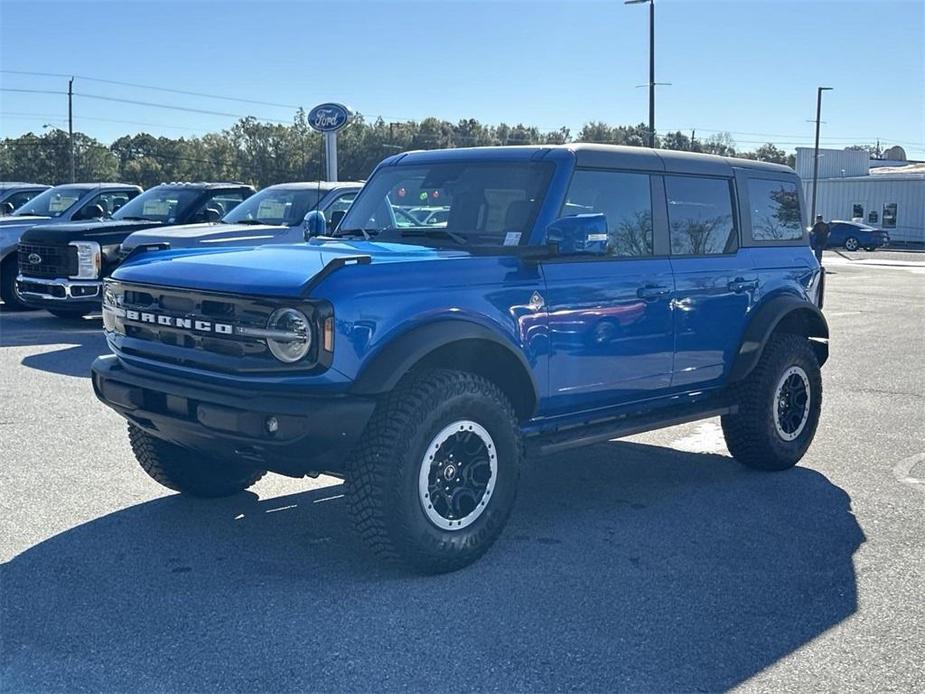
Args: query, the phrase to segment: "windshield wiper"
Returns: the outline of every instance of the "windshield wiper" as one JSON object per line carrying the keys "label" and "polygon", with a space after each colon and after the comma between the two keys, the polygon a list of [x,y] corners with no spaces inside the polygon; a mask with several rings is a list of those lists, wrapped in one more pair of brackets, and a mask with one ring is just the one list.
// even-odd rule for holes
{"label": "windshield wiper", "polygon": [[266,222],[256,219],[250,219],[248,220],[241,220],[237,222],[227,222],[224,220],[220,220],[221,223],[237,224],[244,225],[267,225],[271,223]]}
{"label": "windshield wiper", "polygon": [[468,240],[465,236],[441,227],[427,229],[402,229],[400,233],[404,237],[412,237],[416,236],[429,237],[441,236],[449,239],[460,245],[468,245]]}

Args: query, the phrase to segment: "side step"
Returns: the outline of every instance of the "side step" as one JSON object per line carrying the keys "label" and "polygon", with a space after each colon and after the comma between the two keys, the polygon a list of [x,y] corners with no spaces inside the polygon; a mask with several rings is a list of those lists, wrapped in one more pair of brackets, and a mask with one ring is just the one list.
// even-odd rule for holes
{"label": "side step", "polygon": [[738,410],[738,405],[719,405],[714,401],[707,404],[676,408],[640,415],[623,417],[538,435],[527,440],[528,453],[533,456],[546,456],[566,450],[590,445],[645,432],[729,414],[735,414]]}

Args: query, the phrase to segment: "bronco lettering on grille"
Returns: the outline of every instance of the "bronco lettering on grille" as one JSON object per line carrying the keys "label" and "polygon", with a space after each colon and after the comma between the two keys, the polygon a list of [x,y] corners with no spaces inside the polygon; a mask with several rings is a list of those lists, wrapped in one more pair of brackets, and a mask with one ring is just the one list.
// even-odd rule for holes
{"label": "bronco lettering on grille", "polygon": [[230,324],[218,323],[210,321],[178,317],[134,310],[125,309],[125,319],[130,321],[167,326],[183,330],[193,330],[203,332],[211,332],[226,335],[234,335],[234,326]]}

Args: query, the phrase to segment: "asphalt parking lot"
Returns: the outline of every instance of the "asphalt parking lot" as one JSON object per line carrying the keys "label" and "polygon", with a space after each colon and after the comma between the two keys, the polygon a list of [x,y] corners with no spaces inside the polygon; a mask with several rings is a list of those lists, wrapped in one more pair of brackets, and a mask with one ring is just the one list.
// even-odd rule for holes
{"label": "asphalt parking lot", "polygon": [[0,475],[0,623],[3,691],[385,691],[711,691],[738,687],[745,691],[924,691],[925,673],[925,254],[863,253],[830,256],[826,312],[833,335],[820,431],[802,465],[786,473],[766,474],[745,470],[728,457],[715,420],[679,427],[530,463],[511,523],[494,549],[478,564],[454,574],[424,579],[381,567],[352,535],[337,479],[295,480],[270,475],[247,493],[220,501],[195,501],[170,493],[147,478],[132,460],[122,420],[94,399],[88,377],[89,363],[106,349],[97,317],[66,325],[44,313],[0,313],[0,432],[3,436]]}

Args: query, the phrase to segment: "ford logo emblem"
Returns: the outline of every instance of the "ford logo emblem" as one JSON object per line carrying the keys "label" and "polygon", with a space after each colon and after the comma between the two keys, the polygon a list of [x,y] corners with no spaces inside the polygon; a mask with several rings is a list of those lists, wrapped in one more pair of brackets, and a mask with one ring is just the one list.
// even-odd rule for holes
{"label": "ford logo emblem", "polygon": [[351,122],[354,114],[351,109],[341,104],[333,103],[325,103],[315,107],[308,113],[308,123],[311,128],[319,132],[336,132],[343,128]]}
{"label": "ford logo emblem", "polygon": [[27,259],[30,264],[35,265],[41,264],[43,258],[37,253],[33,252],[28,255]]}

